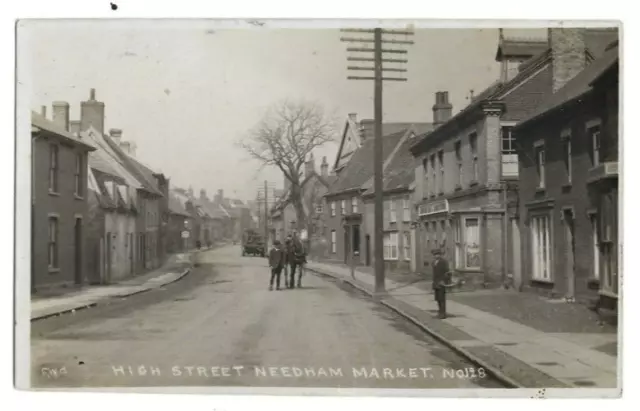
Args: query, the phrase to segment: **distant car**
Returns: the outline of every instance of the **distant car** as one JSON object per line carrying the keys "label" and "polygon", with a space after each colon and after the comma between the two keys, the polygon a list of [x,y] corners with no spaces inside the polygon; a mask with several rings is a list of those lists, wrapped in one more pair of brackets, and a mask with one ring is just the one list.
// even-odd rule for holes
{"label": "distant car", "polygon": [[266,247],[263,237],[254,230],[245,230],[242,240],[242,256],[246,256],[248,255],[265,257],[266,253]]}

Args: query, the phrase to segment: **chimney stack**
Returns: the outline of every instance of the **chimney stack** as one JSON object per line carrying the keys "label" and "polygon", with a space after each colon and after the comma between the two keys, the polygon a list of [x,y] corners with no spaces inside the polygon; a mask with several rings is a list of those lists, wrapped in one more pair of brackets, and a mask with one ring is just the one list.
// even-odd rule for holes
{"label": "chimney stack", "polygon": [[585,32],[585,28],[548,28],[548,40],[552,55],[552,88],[554,93],[563,87],[572,79],[586,67],[586,55]]}
{"label": "chimney stack", "polygon": [[123,141],[124,142],[120,142],[119,146],[126,154],[132,156],[131,144],[132,143]]}
{"label": "chimney stack", "polygon": [[122,130],[120,129],[113,128],[109,130],[109,134],[111,138],[117,145],[121,145]]}
{"label": "chimney stack", "polygon": [[348,116],[350,120],[357,124],[357,113],[349,113]]}
{"label": "chimney stack", "polygon": [[46,118],[47,114],[47,106],[43,105],[42,107],[41,105],[41,113],[42,117]]}
{"label": "chimney stack", "polygon": [[374,138],[375,124],[375,120],[371,119],[365,119],[360,121],[360,137],[362,141],[363,142],[370,138]]}
{"label": "chimney stack", "polygon": [[81,102],[81,121],[80,131],[85,132],[89,127],[93,126],[100,134],[104,135],[105,105],[103,102],[99,102],[95,100],[96,95],[93,87],[90,91],[90,97],[88,101]]}
{"label": "chimney stack", "polygon": [[80,121],[73,120],[75,121],[69,121],[69,129],[70,133],[75,134],[79,134],[80,130]]}
{"label": "chimney stack", "polygon": [[310,153],[310,157],[309,158],[305,163],[305,178],[309,177],[315,170],[315,162],[314,158],[313,153]]}
{"label": "chimney stack", "polygon": [[448,96],[448,92],[444,92],[436,92],[435,96],[436,100],[432,108],[433,112],[433,124],[435,127],[439,126],[447,121],[451,118],[452,112],[452,106],[449,102]]}
{"label": "chimney stack", "polygon": [[69,114],[70,112],[69,107],[69,103],[60,101],[57,101],[52,103],[53,109],[53,114],[52,112],[53,122],[66,131],[69,131]]}
{"label": "chimney stack", "polygon": [[325,156],[323,156],[321,166],[321,176],[325,178],[328,177],[328,168],[329,166],[327,162],[327,157]]}

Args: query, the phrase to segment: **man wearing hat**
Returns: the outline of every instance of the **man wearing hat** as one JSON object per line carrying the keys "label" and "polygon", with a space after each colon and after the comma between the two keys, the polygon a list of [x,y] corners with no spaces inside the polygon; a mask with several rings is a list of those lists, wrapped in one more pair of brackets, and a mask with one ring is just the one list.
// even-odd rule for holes
{"label": "man wearing hat", "polygon": [[434,291],[434,297],[438,304],[439,319],[443,319],[446,318],[446,294],[447,276],[449,272],[449,267],[447,261],[443,258],[441,249],[435,249],[431,252],[434,256],[433,267],[433,274],[432,287]]}

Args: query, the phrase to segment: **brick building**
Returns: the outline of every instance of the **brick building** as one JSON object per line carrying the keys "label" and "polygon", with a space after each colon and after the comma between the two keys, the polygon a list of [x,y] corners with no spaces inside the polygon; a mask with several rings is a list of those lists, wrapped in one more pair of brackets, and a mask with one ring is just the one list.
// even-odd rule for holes
{"label": "brick building", "polygon": [[96,151],[92,152],[89,159],[89,196],[90,212],[88,218],[85,255],[90,262],[87,274],[92,284],[107,284],[136,274],[136,262],[139,257],[135,251],[135,224],[138,212],[136,192],[140,184],[117,160],[114,153],[110,151],[103,135],[102,136],[91,125],[86,132],[79,134],[96,146]]}
{"label": "brick building", "polygon": [[585,51],[586,33],[585,29],[552,29],[549,35],[554,56],[551,80],[552,88],[538,109],[516,127],[515,131],[520,147],[520,217],[522,228],[522,287],[577,300],[586,300],[602,298],[602,302],[612,308],[616,307],[618,291],[618,103],[619,96],[617,40],[610,44],[601,57],[594,60]]}
{"label": "brick building", "polygon": [[[349,263],[350,249],[354,255],[355,264],[373,265],[374,227],[364,217],[365,204],[362,197],[366,190],[365,184],[373,177],[373,121],[363,120],[357,124],[355,114],[350,114],[346,122],[340,146],[334,163],[335,181],[325,195],[326,240],[329,246],[329,259]],[[383,123],[382,144],[383,158],[386,163],[401,144],[411,134],[423,134],[432,128],[432,123]]]}
{"label": "brick building", "polygon": [[80,285],[86,282],[86,260],[84,256],[85,226],[88,211],[87,198],[87,175],[88,153],[96,149],[91,144],[76,137],[69,132],[69,104],[62,102],[53,102],[53,122],[46,119],[46,108],[39,114],[32,111],[31,118],[32,160],[32,182],[31,289],[35,292],[51,287],[74,285]]}
{"label": "brick building", "polygon": [[[513,127],[536,110],[552,87],[552,61],[565,51],[552,47],[551,37],[546,41],[536,41],[504,38],[501,31],[496,58],[502,65],[501,78],[474,98],[468,106],[448,120],[451,110],[446,93],[440,94],[433,111],[442,111],[441,122],[433,132],[423,137],[412,149],[416,162],[416,189],[414,193],[417,210],[420,232],[416,237],[420,248],[418,266],[429,264],[432,249],[442,247],[458,273],[463,274],[469,284],[496,285],[506,281],[511,276],[517,279],[521,277],[520,256],[521,243],[518,216],[518,146],[513,134]],[[584,41],[581,45],[583,53],[591,59],[602,54],[607,43],[615,33],[610,30],[587,29]]]}
{"label": "brick building", "polygon": [[[416,134],[408,133],[384,166],[383,175],[383,197],[384,201],[383,214],[383,254],[385,261],[385,269],[391,271],[416,272],[415,248],[415,241],[416,229],[413,223],[413,195],[414,171],[412,167],[414,160],[409,148],[415,143]],[[374,206],[375,194],[373,177],[363,186],[366,190],[363,194],[365,227],[374,227]],[[373,255],[373,248],[370,253]]]}
{"label": "brick building", "polygon": [[195,248],[195,242],[192,236],[185,238],[181,235],[186,230],[190,235],[190,230],[193,226],[193,218],[191,214],[173,191],[169,192],[169,217],[167,235],[167,249],[169,253],[185,252],[186,251]]}
{"label": "brick building", "polygon": [[139,273],[157,268],[164,262],[164,255],[162,237],[163,229],[163,219],[167,218],[168,200],[163,196],[164,184],[168,187],[168,181],[159,173],[154,172],[135,159],[135,146],[121,140],[123,130],[117,129],[110,129],[110,135],[105,135],[105,103],[96,100],[95,89],[91,89],[89,99],[81,102],[81,116],[79,128],[80,135],[91,134],[103,142],[103,147],[118,164],[139,183],[135,197],[136,209],[136,230],[133,243],[136,247],[135,258],[136,267],[135,272]]}

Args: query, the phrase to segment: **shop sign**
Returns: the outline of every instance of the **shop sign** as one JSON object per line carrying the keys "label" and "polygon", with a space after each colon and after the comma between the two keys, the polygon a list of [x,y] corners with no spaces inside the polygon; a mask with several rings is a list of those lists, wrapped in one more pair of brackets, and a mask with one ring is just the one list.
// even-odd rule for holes
{"label": "shop sign", "polygon": [[449,213],[449,205],[448,200],[444,199],[444,200],[437,201],[425,204],[420,204],[418,212],[419,216],[423,216],[442,213]]}

